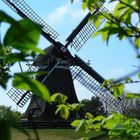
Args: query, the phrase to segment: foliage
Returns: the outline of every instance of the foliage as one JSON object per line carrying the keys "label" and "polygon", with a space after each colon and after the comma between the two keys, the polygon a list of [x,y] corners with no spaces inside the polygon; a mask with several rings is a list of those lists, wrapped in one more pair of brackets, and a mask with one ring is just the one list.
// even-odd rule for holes
{"label": "foliage", "polygon": [[[85,120],[75,120],[71,125],[75,127],[76,127],[76,131],[78,131],[83,127],[86,133],[85,134],[87,135],[90,131],[94,132],[95,131],[101,133],[101,131],[105,132],[102,134],[105,134],[100,136],[109,135],[111,139],[112,138],[133,139],[139,139],[140,135],[140,121],[136,119],[128,118],[124,116],[121,114],[117,113],[113,113],[113,114],[107,117],[99,116],[91,118],[91,116],[89,119]],[[85,140],[86,139],[90,139],[86,136]]]}
{"label": "foliage", "polygon": [[[83,136],[84,136],[83,133],[83,131],[79,132],[75,134],[75,130],[73,129],[61,129],[63,128],[59,129],[52,129],[46,128],[48,129],[37,129],[38,131],[39,137],[40,135],[40,140],[76,140]],[[21,134],[18,130],[12,129],[12,140],[15,140],[16,137],[16,140],[29,140],[26,138],[28,138],[27,136],[22,133]],[[32,129],[25,129],[29,132],[30,136],[30,140],[36,140],[36,138],[34,134]],[[95,133],[94,135],[96,135]]]}
{"label": "foliage", "polygon": [[11,138],[11,129],[10,131],[11,127],[12,127],[19,130],[20,131],[28,136],[28,133],[17,125],[17,123],[20,119],[21,115],[21,113],[16,111],[12,111],[10,107],[2,106],[0,106],[0,132],[1,140],[10,140]]}
{"label": "foliage", "polygon": [[98,98],[100,97],[94,97],[94,96],[90,99],[92,100],[84,99],[81,101],[81,104],[84,106],[80,108],[84,111],[84,114],[88,112],[92,114],[93,116],[104,115],[105,115],[105,112],[104,107],[102,101]]}
{"label": "foliage", "polygon": [[59,114],[63,119],[67,120],[71,113],[72,114],[74,112],[78,112],[82,106],[82,104],[75,103],[71,104],[67,102],[68,97],[64,95],[61,93],[55,93],[51,96],[50,100],[51,98],[51,103],[56,103],[57,105],[57,111],[56,109],[55,114]]}
{"label": "foliage", "polygon": [[[14,86],[22,89],[31,90],[37,95],[48,101],[50,100],[50,95],[47,89],[36,81],[31,79],[30,77],[33,73],[17,73],[11,74],[10,69],[14,64],[20,61],[26,61],[28,56],[34,57],[36,53],[44,53],[39,49],[37,48],[37,44],[41,31],[41,27],[37,25],[26,19],[17,21],[2,11],[0,11],[0,23],[6,23],[10,25],[4,37],[0,42],[0,84],[3,88],[7,88],[7,83],[12,77]],[[139,24],[140,16],[140,5],[139,1],[127,0],[110,0],[110,2],[118,1],[113,13],[107,12],[98,12],[99,9],[105,1],[103,0],[83,0],[83,9],[88,8],[92,13],[96,13],[96,15],[93,15],[90,20],[93,20],[93,22],[98,29],[101,25],[103,20],[105,19],[105,23],[102,28],[97,31],[93,36],[95,37],[101,34],[103,41],[109,42],[111,36],[115,35],[119,40],[128,39],[137,53],[137,58],[140,58],[138,51],[140,47],[140,28],[139,30],[140,22]],[[139,139],[140,135],[140,130],[139,128],[140,124],[139,120],[126,117],[118,113],[114,113],[107,117],[101,116],[93,117],[93,115],[87,112],[85,119],[79,120],[75,120],[72,124],[72,126],[76,127],[76,131],[84,128],[86,136],[82,139],[89,139],[88,134],[95,131],[99,132],[104,131],[100,136],[108,134],[111,137],[116,137],[124,139]],[[10,111],[5,110],[0,112],[0,123],[1,123],[0,127],[1,139],[4,140],[10,140],[10,126],[15,127],[13,123],[15,119]],[[77,104],[70,104],[66,103],[66,97],[62,97],[62,95],[58,94],[51,97],[53,101],[57,100],[60,104],[55,112],[61,114],[62,118],[67,119],[71,111],[78,110],[81,106]],[[107,82],[107,87],[111,89],[115,96],[117,97],[123,94],[124,88],[124,84],[118,84],[114,83],[108,84]],[[136,16],[135,20],[132,18]]]}
{"label": "foliage", "polygon": [[[113,36],[117,37],[121,42],[123,39],[128,39],[132,47],[133,50],[134,48],[136,52],[136,56],[139,60],[140,53],[139,55],[140,41],[140,1],[138,0],[111,0],[109,1],[110,3],[115,2],[117,2],[114,10],[112,13],[106,10],[102,12],[98,10],[103,7],[102,4],[106,1],[98,0],[100,1],[88,0],[83,0],[83,4],[82,6],[83,10],[87,9],[88,8],[93,15],[92,16],[90,20],[92,20],[95,27],[99,29],[98,30],[93,36],[94,37],[101,35],[103,40],[107,43],[110,41],[112,35]],[[93,117],[90,113],[90,117],[86,119],[79,120],[75,120],[72,124],[72,126],[76,127],[76,131],[81,130],[79,129],[84,128],[85,132],[85,137],[82,139],[89,140],[87,139],[92,139],[94,138],[90,138],[88,133],[97,131],[99,132],[103,131],[105,135],[106,134],[112,139],[116,138],[129,140],[127,139],[139,139],[140,137],[140,121],[134,118],[128,118],[125,116],[121,114],[117,113],[113,113],[113,114],[106,117],[101,116]],[[123,95],[123,94],[125,90],[125,83],[132,82],[134,81],[126,79],[125,80],[123,78],[117,81],[109,80],[108,80],[103,83],[103,87],[104,86],[109,89],[113,93],[116,98],[118,98]],[[139,98],[140,94],[138,93],[130,93],[126,96],[129,98],[135,98],[135,97]],[[130,110],[129,114],[130,113],[135,110]],[[119,82],[123,80],[124,80],[122,83]],[[138,74],[138,78],[140,78],[139,76],[140,74]]]}
{"label": "foliage", "polygon": [[128,117],[140,119],[140,112],[139,108],[140,104],[140,100],[136,98],[130,98],[132,99],[128,99],[132,102],[129,104],[129,108],[128,106],[127,108],[124,112],[124,115]]}
{"label": "foliage", "polygon": [[14,64],[19,62],[26,61],[29,56],[34,58],[35,54],[39,53],[43,53],[43,51],[38,48],[37,47],[37,46],[41,31],[41,27],[38,25],[30,21],[31,20],[24,19],[17,21],[2,11],[0,11],[0,23],[5,23],[5,22],[10,25],[2,41],[0,41],[0,48],[1,46],[0,53],[0,84],[3,88],[7,88],[7,84],[9,79],[13,78],[13,86],[17,87],[18,88],[28,90],[32,90],[34,93],[47,101],[49,101],[49,91],[41,84],[37,81],[32,79],[31,76],[36,73],[27,72],[29,73],[21,73],[23,72],[15,73],[11,74],[10,69],[11,71],[11,68]]}
{"label": "foliage", "polygon": [[[0,10],[0,23],[1,27],[3,27],[3,23],[5,23],[9,25],[9,26],[6,32],[3,36],[4,36],[0,41],[0,86],[6,90],[8,82],[11,78],[13,86],[20,89],[29,90],[46,101],[50,103],[50,96],[49,92],[44,85],[43,85],[37,81],[32,79],[32,76],[40,73],[30,72],[20,72],[14,73],[16,72],[11,72],[11,68],[17,63],[19,63],[24,62],[28,60],[28,58],[33,58],[39,53],[43,54],[44,52],[38,48],[37,47],[38,42],[42,28],[38,25],[27,19],[24,19],[17,21],[13,18],[4,12]],[[16,122],[19,121],[20,114],[18,112],[14,112],[9,109],[11,108],[0,107],[0,134],[1,140],[10,140],[11,138],[11,133],[10,128],[12,127],[16,128],[21,131],[28,135],[28,133],[16,125]],[[0,33],[2,37],[2,33]]]}

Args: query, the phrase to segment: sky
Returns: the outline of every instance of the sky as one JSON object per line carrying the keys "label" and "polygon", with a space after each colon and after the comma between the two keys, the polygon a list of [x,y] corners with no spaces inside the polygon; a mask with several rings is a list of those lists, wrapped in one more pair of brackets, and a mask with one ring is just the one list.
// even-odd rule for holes
{"label": "sky", "polygon": [[[127,40],[127,39],[123,41],[119,41],[116,37],[111,37],[110,41],[108,45],[104,42],[103,42],[101,37],[95,37],[97,38],[92,38],[88,40],[88,41],[82,48],[78,53],[73,49],[75,48],[69,48],[73,55],[76,54],[86,62],[90,61],[90,66],[106,79],[108,79],[112,78],[116,79],[120,77],[137,69],[134,65],[139,66],[138,60],[136,59],[136,55],[134,49],[133,51],[132,47]],[[60,34],[59,35],[58,40],[59,40],[64,43],[66,38],[79,23],[84,17],[86,15],[87,11],[83,11],[81,7],[81,2],[80,0],[76,0],[72,5],[69,0],[55,0],[51,1],[47,0],[25,0],[36,13],[56,31]],[[0,91],[0,104],[3,104],[8,106],[12,106],[12,108],[20,111],[24,111],[28,105],[28,104],[22,109],[18,108],[13,102],[6,94],[8,90],[12,87],[11,82],[9,82],[8,87],[6,91],[1,88]],[[79,100],[86,98],[89,98],[94,95],[81,86],[78,82],[75,82],[75,86],[77,94]],[[1,0],[0,1],[0,10],[3,10],[18,20],[22,18],[15,13]],[[42,37],[41,37],[38,45],[41,49],[45,48],[50,44]],[[138,83],[135,87],[134,84],[130,86],[127,86],[127,90],[130,91],[140,91],[139,89],[140,85]],[[7,28],[7,25],[3,25],[0,29],[0,30],[3,35]],[[109,10],[113,9],[113,5],[106,5],[106,6]],[[13,70],[15,70],[14,67]]]}

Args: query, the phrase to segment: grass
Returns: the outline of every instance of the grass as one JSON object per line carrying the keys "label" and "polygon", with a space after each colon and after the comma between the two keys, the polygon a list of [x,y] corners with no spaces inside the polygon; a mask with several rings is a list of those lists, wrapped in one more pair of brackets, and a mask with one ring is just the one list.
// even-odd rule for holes
{"label": "grass", "polygon": [[[80,132],[76,133],[74,129],[38,129],[37,132],[38,132],[40,140],[76,140],[84,136],[84,132]],[[12,130],[12,140],[32,140],[37,140],[34,132],[32,129],[25,129],[29,132],[30,136],[30,139],[29,138],[29,137],[22,133],[17,130],[13,129]],[[97,139],[100,140],[108,140],[105,138],[101,138],[103,139]]]}
{"label": "grass", "polygon": [[[83,133],[75,133],[75,130],[73,129],[41,129],[37,130],[37,131],[39,135],[40,140],[75,140],[81,138],[83,135]],[[12,140],[28,140],[29,137],[22,133],[17,130],[13,129],[12,130]],[[30,135],[30,139],[32,140],[36,140],[36,137],[34,131],[31,129],[27,129],[27,131],[28,131]]]}

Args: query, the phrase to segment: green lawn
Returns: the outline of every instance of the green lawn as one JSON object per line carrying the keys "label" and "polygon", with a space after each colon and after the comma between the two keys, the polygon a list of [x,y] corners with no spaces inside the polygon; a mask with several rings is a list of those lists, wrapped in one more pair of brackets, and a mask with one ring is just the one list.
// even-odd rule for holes
{"label": "green lawn", "polygon": [[[74,129],[39,129],[38,131],[37,129],[40,139],[41,140],[75,140],[81,138],[83,135],[84,137],[84,132],[80,132],[76,133]],[[12,140],[29,140],[28,137],[24,134],[18,131],[19,130],[12,129]],[[32,129],[27,129],[28,133],[29,131],[30,136],[30,140],[36,140],[35,134]],[[103,139],[99,139],[101,140],[105,140],[105,138],[101,138]]]}
{"label": "green lawn", "polygon": [[[40,140],[75,140],[81,137],[82,137],[83,133],[75,133],[74,129],[39,129],[41,130],[37,130],[40,138]],[[28,137],[24,134],[18,131],[19,130],[12,129],[12,140],[28,140]],[[29,132],[31,140],[36,140],[35,134],[32,129],[28,129],[27,131]]]}

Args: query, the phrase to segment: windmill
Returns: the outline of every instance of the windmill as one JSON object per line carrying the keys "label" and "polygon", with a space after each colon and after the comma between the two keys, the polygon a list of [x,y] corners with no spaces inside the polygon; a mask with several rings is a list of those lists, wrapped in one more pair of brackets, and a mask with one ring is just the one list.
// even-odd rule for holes
{"label": "windmill", "polygon": [[[104,5],[97,9],[92,13],[88,13],[85,17],[80,23],[73,31],[68,37],[65,44],[64,44],[55,40],[59,34],[54,30],[34,12],[28,4],[23,0],[1,0],[4,2],[13,10],[23,18],[27,18],[38,24],[42,26],[42,35],[52,44],[44,50],[47,53],[44,55],[39,55],[35,60],[32,65],[29,66],[31,70],[35,71],[42,70],[47,71],[47,74],[39,76],[36,78],[45,85],[49,89],[52,94],[56,92],[60,92],[68,96],[68,103],[78,103],[78,101],[73,83],[73,80],[77,80],[85,87],[95,95],[93,96],[98,96],[102,101],[107,108],[108,112],[115,111],[119,111],[119,107],[120,101],[114,98],[110,91],[104,87],[101,86],[105,79],[100,75],[77,55],[73,56],[70,52],[68,48],[73,46],[78,52],[86,42],[96,30],[96,29],[92,21],[89,21],[90,16],[102,12],[108,12]],[[60,118],[54,114],[55,107],[49,105],[36,96],[30,91],[21,90],[13,88],[9,90],[8,95],[18,106],[23,107],[31,97],[31,101],[25,113],[25,117],[29,117],[33,120],[40,121],[60,122]],[[70,121],[76,117],[74,113],[70,117]]]}

